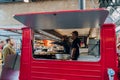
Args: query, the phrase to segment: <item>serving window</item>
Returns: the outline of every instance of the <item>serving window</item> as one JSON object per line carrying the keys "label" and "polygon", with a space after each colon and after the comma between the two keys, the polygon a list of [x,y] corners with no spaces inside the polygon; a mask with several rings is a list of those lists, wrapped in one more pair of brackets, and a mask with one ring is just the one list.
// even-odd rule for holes
{"label": "serving window", "polygon": [[[79,55],[77,60],[75,61],[99,61],[100,57],[100,29],[98,28],[82,28],[80,29],[47,29],[47,30],[45,29],[41,30],[37,31],[39,30],[34,30],[34,34],[33,47],[33,57],[37,59],[44,59],[61,60],[71,60],[72,44],[73,43],[72,34],[70,34],[74,31],[77,31],[79,35],[78,36],[79,41],[80,39],[79,48],[79,52],[80,50],[79,54],[81,55]],[[63,36],[66,36],[67,42],[65,43],[63,43]],[[70,47],[69,48],[65,48],[66,45]]]}

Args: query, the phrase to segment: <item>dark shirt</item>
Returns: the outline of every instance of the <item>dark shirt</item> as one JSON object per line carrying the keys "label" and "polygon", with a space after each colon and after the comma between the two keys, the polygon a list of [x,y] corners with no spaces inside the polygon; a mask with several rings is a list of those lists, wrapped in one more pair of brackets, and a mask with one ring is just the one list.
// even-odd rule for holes
{"label": "dark shirt", "polygon": [[64,41],[63,40],[62,44],[64,48],[64,52],[68,54],[70,54],[70,46],[68,42]]}
{"label": "dark shirt", "polygon": [[75,54],[74,54],[72,59],[74,60],[78,60],[77,59],[79,56],[79,50],[80,44],[80,40],[81,39],[77,38],[72,42],[72,49],[75,48],[76,50]]}
{"label": "dark shirt", "polygon": [[60,45],[64,47],[64,51],[66,54],[70,54],[70,43],[68,43],[68,42],[64,40],[65,41],[59,42],[54,42],[54,44]]}

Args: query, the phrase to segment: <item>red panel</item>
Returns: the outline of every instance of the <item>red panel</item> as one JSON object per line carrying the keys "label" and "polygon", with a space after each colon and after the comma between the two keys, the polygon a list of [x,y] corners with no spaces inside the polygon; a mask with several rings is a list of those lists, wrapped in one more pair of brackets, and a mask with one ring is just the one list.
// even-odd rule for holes
{"label": "red panel", "polygon": [[112,68],[116,72],[114,80],[118,80],[117,75],[117,59],[116,48],[115,43],[116,45],[115,32],[115,26],[112,24],[106,24],[102,26],[101,33],[101,60],[98,62],[83,62],[71,61],[53,60],[36,60],[32,58],[32,47],[31,40],[32,38],[31,33],[31,29],[23,29],[23,43],[21,63],[20,74],[20,80],[109,80],[108,77],[107,70],[108,68]]}
{"label": "red panel", "polygon": [[109,68],[113,68],[111,69],[115,70],[116,74],[115,75],[115,79],[113,80],[118,80],[117,76],[118,72],[118,64],[117,60],[116,45],[116,40],[115,29],[115,25],[113,24],[104,24],[101,29],[101,53],[102,59],[101,60],[103,65],[104,71],[103,70],[104,74],[105,75],[103,75],[105,80],[108,80],[107,69]]}
{"label": "red panel", "polygon": [[31,78],[32,76],[31,80],[90,80],[88,79],[93,80],[102,80],[102,64],[101,66],[100,62],[84,62],[68,61],[62,61],[62,60],[60,61],[56,60],[58,61],[52,60],[38,60],[33,59],[31,63]]}
{"label": "red panel", "polygon": [[31,29],[27,28],[25,28],[23,29],[22,38],[22,51],[21,58],[20,71],[20,80],[30,80],[30,79],[31,74],[30,76],[31,69],[30,71],[31,65],[30,65],[32,54],[32,46],[31,42],[32,38],[31,33]]}

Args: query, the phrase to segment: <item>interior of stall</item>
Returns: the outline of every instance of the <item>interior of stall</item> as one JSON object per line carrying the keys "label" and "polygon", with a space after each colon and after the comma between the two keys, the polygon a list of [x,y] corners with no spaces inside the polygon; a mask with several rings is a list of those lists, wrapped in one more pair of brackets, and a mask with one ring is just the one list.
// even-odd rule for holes
{"label": "interior of stall", "polygon": [[[72,43],[73,42],[72,37],[72,33],[73,31],[77,31],[79,34],[78,38],[79,38],[80,41],[79,46],[80,44],[79,49],[80,53],[79,57],[77,61],[99,61],[100,57],[100,28],[78,28],[76,29],[44,29],[37,31],[38,30],[34,30],[34,34],[33,47],[33,57],[37,59],[45,59],[62,60],[70,60]],[[64,45],[59,44],[62,43],[62,37],[65,36],[67,37],[67,41],[70,48],[70,53],[66,53],[64,46]]]}

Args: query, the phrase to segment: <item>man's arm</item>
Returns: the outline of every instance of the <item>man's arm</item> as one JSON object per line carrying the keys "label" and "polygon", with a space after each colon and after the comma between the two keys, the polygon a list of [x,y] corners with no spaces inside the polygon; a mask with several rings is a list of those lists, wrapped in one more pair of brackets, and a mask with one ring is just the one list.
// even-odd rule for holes
{"label": "man's arm", "polygon": [[15,49],[13,48],[8,47],[9,49],[9,54],[16,54]]}
{"label": "man's arm", "polygon": [[3,55],[3,61],[4,63],[7,56],[9,54],[9,50],[6,46],[6,48],[4,48],[2,52],[4,53],[2,53]]}
{"label": "man's arm", "polygon": [[76,48],[72,48],[71,55],[72,60],[73,59],[76,51]]}
{"label": "man's arm", "polygon": [[9,48],[10,50],[10,54],[16,54],[15,49],[11,48]]}

